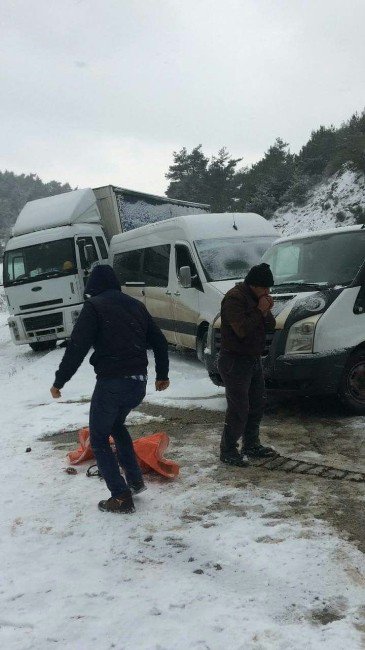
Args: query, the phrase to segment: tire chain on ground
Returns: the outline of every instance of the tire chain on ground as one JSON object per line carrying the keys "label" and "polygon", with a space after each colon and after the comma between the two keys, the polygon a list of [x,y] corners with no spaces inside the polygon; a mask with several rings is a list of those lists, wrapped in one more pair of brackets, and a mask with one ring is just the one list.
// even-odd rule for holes
{"label": "tire chain on ground", "polygon": [[277,454],[275,457],[256,459],[250,459],[252,465],[270,470],[283,471],[289,473],[296,473],[309,476],[314,476],[336,480],[344,480],[356,482],[365,482],[365,473],[352,470],[338,468],[331,466],[299,460]]}

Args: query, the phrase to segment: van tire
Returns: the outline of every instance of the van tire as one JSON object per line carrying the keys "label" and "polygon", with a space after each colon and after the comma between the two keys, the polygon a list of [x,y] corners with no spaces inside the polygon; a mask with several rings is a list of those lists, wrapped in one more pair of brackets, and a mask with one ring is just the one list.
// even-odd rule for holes
{"label": "van tire", "polygon": [[205,327],[205,328],[201,330],[198,336],[197,341],[197,354],[198,360],[204,363],[205,359],[204,358],[204,351],[207,345],[208,331],[208,327]]}
{"label": "van tire", "polygon": [[48,351],[49,350],[55,349],[57,341],[55,340],[51,340],[53,341],[46,341],[34,343],[29,344],[31,348],[34,352]]}
{"label": "van tire", "polygon": [[209,377],[213,384],[220,387],[224,386],[223,380],[222,379],[219,373],[209,373]]}
{"label": "van tire", "polygon": [[356,414],[365,414],[365,350],[364,348],[352,353],[346,364],[340,385],[338,394],[341,401],[348,410]]}

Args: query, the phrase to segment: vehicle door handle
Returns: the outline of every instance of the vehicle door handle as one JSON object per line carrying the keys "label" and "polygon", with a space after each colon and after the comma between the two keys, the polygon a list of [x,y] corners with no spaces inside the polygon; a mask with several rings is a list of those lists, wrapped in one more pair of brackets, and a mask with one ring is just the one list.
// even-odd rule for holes
{"label": "vehicle door handle", "polygon": [[166,293],[166,295],[171,295],[171,291],[168,290],[164,293]]}
{"label": "vehicle door handle", "polygon": [[180,292],[175,292],[174,295],[176,296],[180,296]]}

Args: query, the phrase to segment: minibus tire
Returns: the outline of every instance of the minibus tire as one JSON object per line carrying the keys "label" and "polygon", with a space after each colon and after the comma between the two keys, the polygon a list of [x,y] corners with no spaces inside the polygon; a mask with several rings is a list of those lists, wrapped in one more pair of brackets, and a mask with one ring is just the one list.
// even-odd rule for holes
{"label": "minibus tire", "polygon": [[207,345],[208,333],[208,329],[206,326],[201,332],[197,341],[197,354],[198,360],[204,363],[205,359],[204,356],[204,352]]}
{"label": "minibus tire", "polygon": [[219,373],[209,373],[209,377],[213,384],[220,387],[224,386],[224,384],[221,377]]}
{"label": "minibus tire", "polygon": [[[345,407],[353,413],[361,415],[365,414],[365,386],[360,388],[361,394],[359,395],[357,388],[358,375],[363,373],[365,365],[365,349],[360,349],[350,356],[344,370],[339,390],[339,397]],[[365,377],[363,380],[360,376],[360,381],[365,381]]]}
{"label": "minibus tire", "polygon": [[51,340],[53,341],[49,341],[37,342],[29,344],[31,348],[34,352],[38,352],[50,350],[54,349],[56,346],[56,340]]}

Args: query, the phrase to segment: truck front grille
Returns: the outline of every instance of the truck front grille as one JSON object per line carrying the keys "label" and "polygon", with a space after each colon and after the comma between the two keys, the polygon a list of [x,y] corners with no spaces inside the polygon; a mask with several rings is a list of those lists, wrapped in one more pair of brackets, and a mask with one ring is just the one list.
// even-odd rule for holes
{"label": "truck front grille", "polygon": [[25,318],[23,320],[24,327],[27,332],[41,330],[49,329],[59,327],[63,325],[63,316],[61,311],[56,313],[48,314],[40,316]]}
{"label": "truck front grille", "polygon": [[64,303],[63,302],[63,299],[55,299],[53,300],[35,303],[28,304],[24,305],[20,305],[20,309],[22,310],[31,309],[37,309],[41,307]]}

